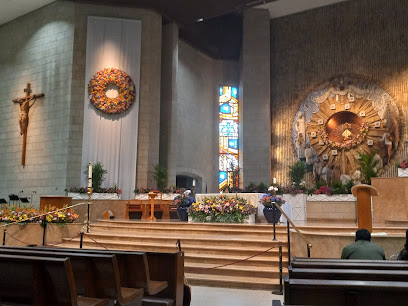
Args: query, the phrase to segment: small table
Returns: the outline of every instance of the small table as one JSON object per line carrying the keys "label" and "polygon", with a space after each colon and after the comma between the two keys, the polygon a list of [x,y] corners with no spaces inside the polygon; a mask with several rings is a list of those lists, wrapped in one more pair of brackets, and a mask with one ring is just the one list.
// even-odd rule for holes
{"label": "small table", "polygon": [[[133,199],[128,201],[126,205],[126,218],[129,219],[129,212],[142,212],[141,220],[149,220],[149,207],[150,203],[149,200],[141,200]],[[170,211],[176,211],[177,207],[178,206],[174,205],[172,200],[163,200],[159,199],[154,201],[154,211],[163,211],[162,220],[170,220]]]}

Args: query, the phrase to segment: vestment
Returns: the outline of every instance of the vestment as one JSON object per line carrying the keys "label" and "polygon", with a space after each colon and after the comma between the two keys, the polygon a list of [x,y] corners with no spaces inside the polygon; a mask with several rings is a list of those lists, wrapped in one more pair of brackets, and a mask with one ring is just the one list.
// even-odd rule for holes
{"label": "vestment", "polygon": [[348,245],[343,249],[341,257],[343,259],[363,259],[380,260],[385,259],[385,255],[384,251],[381,247],[374,243],[364,240],[359,240],[354,243]]}

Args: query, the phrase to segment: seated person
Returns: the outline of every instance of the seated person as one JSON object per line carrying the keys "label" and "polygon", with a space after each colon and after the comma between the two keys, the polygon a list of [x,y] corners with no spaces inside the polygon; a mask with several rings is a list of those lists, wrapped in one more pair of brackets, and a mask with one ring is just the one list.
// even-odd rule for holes
{"label": "seated person", "polygon": [[408,229],[406,232],[406,243],[403,250],[398,254],[398,258],[396,259],[401,260],[408,260]]}
{"label": "seated person", "polygon": [[341,257],[343,259],[361,259],[382,260],[386,260],[384,251],[381,247],[376,244],[371,242],[371,236],[370,232],[366,229],[359,229],[356,233],[356,238],[354,243],[348,245],[343,249]]}

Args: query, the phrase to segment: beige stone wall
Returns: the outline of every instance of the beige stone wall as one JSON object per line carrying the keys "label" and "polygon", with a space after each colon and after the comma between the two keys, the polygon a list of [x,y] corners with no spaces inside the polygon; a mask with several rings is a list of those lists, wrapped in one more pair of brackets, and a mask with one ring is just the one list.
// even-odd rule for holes
{"label": "beige stone wall", "polygon": [[310,221],[321,221],[354,222],[354,224],[357,220],[356,209],[356,202],[344,202],[338,201],[324,202],[320,202],[308,201],[306,206],[307,220]]}
{"label": "beige stone wall", "polygon": [[[293,120],[298,107],[308,94],[321,84],[340,74],[353,74],[372,79],[385,90],[392,95],[403,111],[403,119],[407,122],[408,92],[408,54],[407,50],[408,38],[407,32],[408,24],[408,2],[397,0],[360,0],[358,1],[349,1],[271,20],[271,127],[272,135],[271,170],[279,181],[289,182],[288,169],[295,161],[295,153],[292,145],[291,130]],[[403,139],[406,139],[406,127],[403,126]]]}
{"label": "beige stone wall", "polygon": [[[311,257],[324,258],[338,258],[340,259],[343,248],[347,245],[355,241],[355,233],[356,229],[350,229],[350,234],[340,233],[334,233],[330,234],[326,233],[305,233],[304,235],[308,242],[312,244],[311,252]],[[405,242],[405,236],[402,234],[395,234],[387,237],[372,237],[371,241],[381,246],[384,249],[387,260],[392,255],[398,253],[403,249]],[[300,257],[307,257],[307,248],[306,243],[296,232],[292,231],[291,234],[291,257],[295,256]]]}
{"label": "beige stone wall", "polygon": [[[69,147],[71,83],[74,29],[73,22],[73,4],[56,2],[0,26],[0,145],[2,149],[0,156],[0,197],[9,200],[8,195],[14,193],[24,197],[33,197],[34,202],[38,204],[40,195],[49,194],[63,195],[66,184],[67,160],[69,155],[78,153],[75,147]],[[27,142],[25,167],[21,166],[23,136],[20,135],[19,120],[20,107],[11,100],[25,96],[23,89],[31,82],[32,94],[44,93],[45,97],[37,100],[29,112],[29,122],[27,136]]]}

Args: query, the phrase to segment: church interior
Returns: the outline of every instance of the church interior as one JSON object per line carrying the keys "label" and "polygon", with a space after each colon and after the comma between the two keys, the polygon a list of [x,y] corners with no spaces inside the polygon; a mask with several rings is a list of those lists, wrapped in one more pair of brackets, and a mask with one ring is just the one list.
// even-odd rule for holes
{"label": "church interior", "polygon": [[[408,224],[408,2],[399,0],[198,0],[194,1],[98,0],[5,0],[0,15],[0,143],[4,151],[0,156],[0,273],[0,301],[22,305],[237,305],[403,305],[408,289]],[[368,257],[344,257],[351,247],[371,246]],[[17,286],[28,289],[15,293]],[[380,248],[381,258],[373,257]]]}

